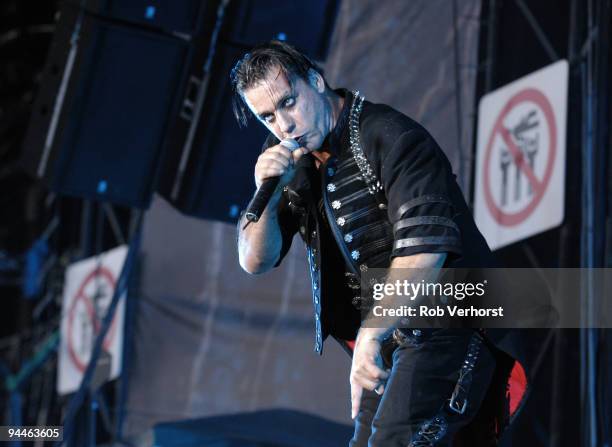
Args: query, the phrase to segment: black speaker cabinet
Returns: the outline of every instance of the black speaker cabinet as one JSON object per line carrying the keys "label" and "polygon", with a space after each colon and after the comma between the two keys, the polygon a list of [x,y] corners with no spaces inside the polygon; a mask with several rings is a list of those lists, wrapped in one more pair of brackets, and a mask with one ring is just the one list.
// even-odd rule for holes
{"label": "black speaker cabinet", "polygon": [[201,9],[215,4],[217,1],[201,0],[69,0],[74,6],[81,6],[89,13],[129,24],[158,29],[170,33],[177,33],[189,35],[197,34],[197,29],[200,24],[198,19]]}
{"label": "black speaker cabinet", "polygon": [[159,190],[164,197],[183,212],[194,216],[234,222],[255,191],[253,169],[267,133],[264,127],[255,120],[251,120],[247,128],[239,128],[232,112],[229,78],[231,69],[237,60],[255,44],[275,38],[286,40],[316,60],[323,61],[326,57],[339,4],[339,0],[294,1],[249,0],[235,0],[229,2],[223,14],[218,40],[214,46],[214,56],[209,63],[194,57],[190,71],[190,79],[183,93],[184,101],[179,119],[172,125]]}
{"label": "black speaker cabinet", "polygon": [[108,201],[134,207],[148,207],[157,178],[168,125],[179,113],[180,86],[187,82],[185,69],[193,52],[193,39],[183,36],[160,32],[91,14],[66,2],[62,8],[41,84],[33,109],[24,145],[22,161],[28,171],[44,179],[51,188],[59,193]]}

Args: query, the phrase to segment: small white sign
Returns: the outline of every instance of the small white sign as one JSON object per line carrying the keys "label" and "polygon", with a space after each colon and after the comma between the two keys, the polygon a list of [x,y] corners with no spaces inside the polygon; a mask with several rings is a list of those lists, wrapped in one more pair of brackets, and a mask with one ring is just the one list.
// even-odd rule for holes
{"label": "small white sign", "polygon": [[474,210],[476,223],[492,250],[502,247],[560,225],[564,217],[566,146],[566,128],[568,77],[568,61],[561,60],[502,87],[484,96],[479,105],[476,176]]}
{"label": "small white sign", "polygon": [[[111,300],[116,284],[127,254],[127,246],[121,246],[100,255],[74,263],[66,270],[63,298],[57,390],[60,395],[76,391],[79,387],[90,359],[96,337]],[[125,306],[125,293],[120,299],[111,325],[103,342],[103,350],[111,355],[111,368],[109,380],[116,378],[120,375],[123,340],[123,330]]]}

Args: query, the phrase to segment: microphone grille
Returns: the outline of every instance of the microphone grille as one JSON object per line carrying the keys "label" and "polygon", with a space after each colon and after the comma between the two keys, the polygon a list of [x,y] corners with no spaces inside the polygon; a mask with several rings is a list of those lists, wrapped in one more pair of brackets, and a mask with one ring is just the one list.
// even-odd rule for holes
{"label": "microphone grille", "polygon": [[283,146],[288,149],[293,151],[299,147],[299,144],[293,139],[284,139],[279,143]]}

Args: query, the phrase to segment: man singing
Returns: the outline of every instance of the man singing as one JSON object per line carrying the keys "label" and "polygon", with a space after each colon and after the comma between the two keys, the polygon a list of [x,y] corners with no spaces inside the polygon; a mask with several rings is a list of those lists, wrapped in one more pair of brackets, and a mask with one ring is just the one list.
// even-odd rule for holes
{"label": "man singing", "polygon": [[271,132],[253,171],[258,189],[266,179],[279,176],[280,182],[259,221],[248,224],[244,216],[239,223],[238,249],[241,268],[256,275],[279,265],[288,251],[296,231],[305,240],[311,278],[316,334],[314,349],[321,355],[325,338],[330,334],[353,355],[350,375],[352,414],[356,427],[350,446],[403,446],[456,445],[485,446],[497,444],[496,431],[506,423],[504,388],[497,376],[507,374],[507,365],[479,331],[470,329],[404,329],[397,320],[384,327],[362,327],[363,299],[359,294],[361,274],[372,268],[388,268],[388,281],[406,274],[407,268],[426,269],[435,276],[440,268],[487,265],[492,257],[489,248],[476,227],[444,153],[421,125],[388,106],[367,102],[361,95],[343,89],[331,90],[315,63],[284,42],[272,41],[255,48],[238,61],[231,74],[237,119],[244,124],[250,112]]}

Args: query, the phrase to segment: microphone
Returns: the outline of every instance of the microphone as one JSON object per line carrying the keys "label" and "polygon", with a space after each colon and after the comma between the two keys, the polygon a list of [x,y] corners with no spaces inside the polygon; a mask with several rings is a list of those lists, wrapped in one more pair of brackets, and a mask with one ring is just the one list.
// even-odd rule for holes
{"label": "microphone", "polygon": [[[253,198],[248,205],[245,215],[247,220],[250,222],[257,222],[260,218],[270,199],[279,183],[281,176],[276,176],[274,177],[270,177],[264,180]],[[292,151],[296,150],[300,145],[293,139],[284,139],[279,144]]]}

